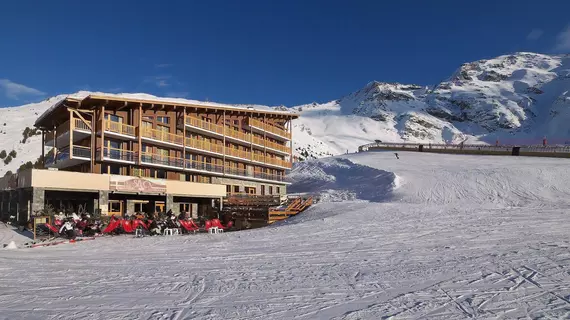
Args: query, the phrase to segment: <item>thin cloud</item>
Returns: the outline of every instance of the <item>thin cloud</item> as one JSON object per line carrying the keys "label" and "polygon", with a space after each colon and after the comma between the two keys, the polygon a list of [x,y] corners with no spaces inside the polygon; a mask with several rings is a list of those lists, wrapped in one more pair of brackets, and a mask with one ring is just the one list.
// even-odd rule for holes
{"label": "thin cloud", "polygon": [[0,89],[7,98],[15,100],[19,100],[23,98],[41,96],[45,95],[45,93],[37,89],[26,86],[22,84],[16,83],[10,80],[6,79],[0,79]]}
{"label": "thin cloud", "polygon": [[545,32],[541,29],[538,29],[536,28],[532,30],[531,31],[527,36],[527,40],[534,41],[534,40],[538,40],[544,33]]}
{"label": "thin cloud", "polygon": [[559,33],[556,37],[556,43],[554,47],[554,50],[558,52],[566,52],[570,51],[570,25],[569,25]]}
{"label": "thin cloud", "polygon": [[169,75],[162,75],[160,76],[156,76],[144,77],[146,78],[142,81],[146,83],[151,83],[158,87],[164,88],[170,86],[170,79],[173,78]]}
{"label": "thin cloud", "polygon": [[168,63],[164,63],[162,64],[155,64],[155,68],[167,68],[173,66],[173,65]]}

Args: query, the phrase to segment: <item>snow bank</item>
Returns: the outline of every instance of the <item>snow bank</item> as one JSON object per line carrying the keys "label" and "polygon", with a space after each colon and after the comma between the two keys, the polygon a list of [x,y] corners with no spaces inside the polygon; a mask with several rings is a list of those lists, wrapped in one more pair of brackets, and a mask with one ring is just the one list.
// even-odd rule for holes
{"label": "snow bank", "polygon": [[309,193],[318,195],[321,201],[329,202],[331,201],[366,200],[376,202],[386,201],[391,198],[391,193],[396,185],[396,176],[394,173],[366,166],[356,164],[347,159],[329,158],[325,159],[307,161],[297,164],[289,175],[289,179],[295,182],[289,187],[289,191],[293,193]]}

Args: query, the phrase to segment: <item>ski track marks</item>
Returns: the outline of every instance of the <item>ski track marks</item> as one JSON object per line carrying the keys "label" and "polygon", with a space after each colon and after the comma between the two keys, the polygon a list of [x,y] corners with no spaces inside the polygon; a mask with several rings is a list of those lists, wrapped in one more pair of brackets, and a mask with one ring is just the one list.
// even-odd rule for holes
{"label": "ski track marks", "polygon": [[[340,163],[345,169],[328,171],[327,175],[349,174],[353,163],[382,170],[382,189],[391,194],[365,201],[322,202],[289,221],[268,228],[215,235],[199,235],[137,239],[129,236],[106,237],[83,243],[43,248],[0,251],[0,319],[356,319],[570,319],[570,236],[568,167],[562,159],[442,156],[400,153],[400,161],[385,153],[348,155]],[[352,180],[349,185],[332,185],[322,190],[334,194],[336,187],[359,195],[359,184]],[[398,187],[383,178],[391,176],[402,178]],[[359,167],[356,176],[368,170]]]}

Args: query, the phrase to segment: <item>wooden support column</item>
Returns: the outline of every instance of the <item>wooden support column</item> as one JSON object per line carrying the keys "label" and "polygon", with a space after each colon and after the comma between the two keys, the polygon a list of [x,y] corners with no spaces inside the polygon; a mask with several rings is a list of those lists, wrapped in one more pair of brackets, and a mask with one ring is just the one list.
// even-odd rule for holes
{"label": "wooden support column", "polygon": [[54,145],[53,150],[53,163],[56,163],[57,144],[57,128],[55,124],[54,123],[53,136]]}
{"label": "wooden support column", "polygon": [[70,160],[73,159],[73,134],[75,126],[73,115],[73,111],[70,110],[69,112],[70,116],[69,121],[69,158]]}
{"label": "wooden support column", "polygon": [[226,168],[226,137],[225,133],[226,123],[226,111],[224,108],[223,113],[223,129],[224,127],[223,134],[223,173],[225,176]]}
{"label": "wooden support column", "polygon": [[293,151],[293,145],[292,128],[292,119],[293,118],[289,119],[289,128],[290,138],[289,142],[290,150],[290,160],[291,164],[293,163],[293,159],[292,155]]}
{"label": "wooden support column", "polygon": [[[264,127],[264,129],[263,134],[264,132],[263,138],[264,154],[264,162],[266,162],[265,157],[266,159],[267,154],[266,147],[266,143],[267,139],[266,134],[266,128]],[[265,127],[266,119],[266,114],[264,114],[263,122]]]}
{"label": "wooden support column", "polygon": [[96,110],[94,110],[91,119],[91,134],[90,141],[91,139],[90,147],[91,151],[90,168],[90,173],[94,173],[96,154],[96,145],[97,123],[98,123],[97,118],[98,114],[97,114]]}
{"label": "wooden support column", "polygon": [[140,103],[139,106],[138,125],[138,132],[136,132],[138,140],[138,145],[137,156],[138,154],[137,164],[139,165],[141,164],[142,156],[142,135],[141,131],[143,130],[142,123],[143,111],[142,107],[142,103]]}
{"label": "wooden support column", "polygon": [[[45,132],[42,128],[41,133],[41,142],[42,146],[41,155],[42,162],[41,163],[41,169],[45,169]],[[1,210],[1,206],[0,208]]]}
{"label": "wooden support column", "polygon": [[101,106],[100,116],[101,118],[101,146],[100,144],[101,152],[101,160],[103,160],[105,152],[104,147],[105,147],[105,143],[104,132],[106,127],[105,124],[105,105]]}
{"label": "wooden support column", "polygon": [[[182,125],[183,133],[183,170],[186,170],[186,127],[186,106],[184,106],[183,109],[183,121]],[[183,174],[186,175],[186,173]]]}

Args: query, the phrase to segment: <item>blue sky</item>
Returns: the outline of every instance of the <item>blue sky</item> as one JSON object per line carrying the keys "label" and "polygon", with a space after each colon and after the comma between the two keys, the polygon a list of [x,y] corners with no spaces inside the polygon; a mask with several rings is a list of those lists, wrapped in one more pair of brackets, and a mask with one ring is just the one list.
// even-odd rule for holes
{"label": "blue sky", "polygon": [[362,87],[372,80],[432,85],[447,77],[462,63],[518,51],[529,51],[546,53],[570,52],[570,1],[447,1],[336,1],[247,1],[106,1],[37,1],[19,0],[0,3],[0,106],[19,105],[58,94],[87,90],[111,92],[142,92],[163,96],[173,96],[230,103],[251,103],[288,106],[336,99]]}

